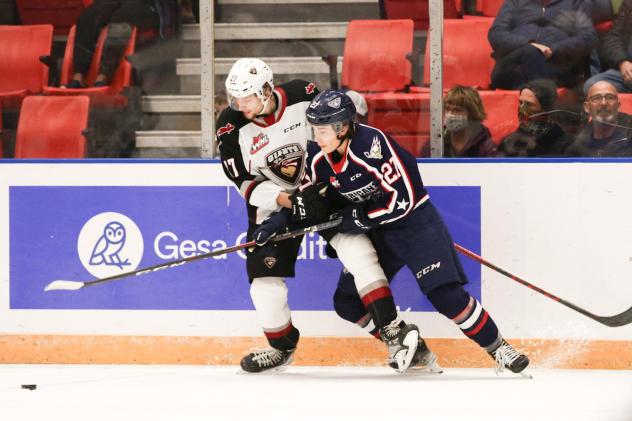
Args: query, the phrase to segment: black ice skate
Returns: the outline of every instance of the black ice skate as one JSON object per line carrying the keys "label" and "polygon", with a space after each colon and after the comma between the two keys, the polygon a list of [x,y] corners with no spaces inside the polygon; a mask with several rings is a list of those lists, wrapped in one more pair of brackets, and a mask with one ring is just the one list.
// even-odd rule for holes
{"label": "black ice skate", "polygon": [[256,373],[268,370],[280,371],[282,370],[293,361],[293,354],[296,349],[288,350],[280,350],[272,348],[253,352],[242,358],[240,365],[245,372]]}
{"label": "black ice skate", "polygon": [[529,360],[527,356],[518,352],[503,339],[501,345],[493,351],[489,353],[495,360],[497,365],[496,372],[500,373],[506,368],[515,373],[521,374],[526,377],[531,377],[521,372],[529,365]]}
{"label": "black ice skate", "polygon": [[403,374],[409,367],[415,355],[419,342],[419,331],[416,325],[408,324],[403,327],[399,327],[400,319],[395,319],[388,325],[380,328],[380,336],[387,346],[389,354],[389,362],[393,362],[395,370]]}
{"label": "black ice skate", "polygon": [[[435,353],[429,349],[423,338],[420,336],[418,340],[418,345],[410,364],[409,369],[420,372],[425,371],[432,373],[440,374],[444,371],[437,362],[437,358]],[[397,371],[398,366],[396,361],[389,358],[388,365]]]}

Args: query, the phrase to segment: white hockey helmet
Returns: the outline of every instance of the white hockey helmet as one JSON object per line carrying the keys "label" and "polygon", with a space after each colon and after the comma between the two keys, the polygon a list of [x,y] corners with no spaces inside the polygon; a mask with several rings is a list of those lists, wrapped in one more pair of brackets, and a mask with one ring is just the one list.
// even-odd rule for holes
{"label": "white hockey helmet", "polygon": [[228,74],[225,84],[229,105],[235,109],[239,109],[236,105],[235,99],[244,98],[254,94],[260,99],[265,107],[271,95],[266,96],[265,89],[269,87],[270,89],[274,89],[272,69],[263,61],[256,58],[241,58],[234,63]]}

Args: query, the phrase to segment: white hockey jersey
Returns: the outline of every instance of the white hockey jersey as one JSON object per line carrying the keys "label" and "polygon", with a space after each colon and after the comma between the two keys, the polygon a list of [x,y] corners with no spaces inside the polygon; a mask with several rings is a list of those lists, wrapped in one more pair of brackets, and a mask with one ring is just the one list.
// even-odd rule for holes
{"label": "white hockey jersey", "polygon": [[221,113],[217,122],[217,139],[224,171],[228,178],[234,182],[247,203],[249,220],[255,223],[259,223],[272,212],[281,209],[276,200],[279,192],[283,191],[291,193],[299,186],[304,173],[307,140],[311,139],[311,132],[306,121],[305,112],[311,101],[318,91],[313,83],[299,80],[295,80],[278,86],[274,90],[278,106],[275,112],[268,116],[251,121],[246,119],[242,113],[228,108]]}

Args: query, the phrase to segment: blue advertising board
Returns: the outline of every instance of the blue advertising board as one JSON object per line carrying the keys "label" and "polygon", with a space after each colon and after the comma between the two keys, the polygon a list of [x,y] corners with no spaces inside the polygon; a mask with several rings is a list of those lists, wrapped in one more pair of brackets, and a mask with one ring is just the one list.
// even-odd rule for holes
{"label": "blue advertising board", "polygon": [[[234,188],[221,186],[196,187],[166,186],[147,187],[125,186],[11,186],[10,191],[10,308],[15,309],[144,309],[167,310],[253,310],[249,295],[244,253],[238,252],[75,291],[44,291],[44,287],[53,280],[89,281],[245,242],[246,214],[243,200]],[[293,310],[333,310],[332,299],[341,265],[338,261],[327,258],[324,252],[325,243],[316,233],[305,237],[297,265],[296,278],[288,280],[290,305]],[[430,196],[444,218],[455,240],[475,252],[480,252],[481,234],[480,186],[429,187]],[[414,311],[434,311],[421,293],[411,273],[404,268],[391,283],[396,302],[402,309],[410,308]],[[467,290],[480,301],[481,271],[477,263],[463,259],[465,270],[470,280]]]}

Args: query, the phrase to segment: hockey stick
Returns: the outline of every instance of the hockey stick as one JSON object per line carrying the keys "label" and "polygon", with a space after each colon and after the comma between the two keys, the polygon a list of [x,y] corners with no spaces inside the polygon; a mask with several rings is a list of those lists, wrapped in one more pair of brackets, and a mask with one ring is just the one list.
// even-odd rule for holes
{"label": "hockey stick", "polygon": [[626,325],[632,323],[632,307],[621,313],[611,316],[602,316],[596,315],[568,301],[556,296],[501,268],[485,260],[480,256],[458,244],[454,243],[455,248],[461,253],[486,266],[529,288],[545,296],[594,320],[609,327],[617,327]]}
{"label": "hockey stick", "polygon": [[[255,240],[207,253],[193,256],[151,266],[136,270],[104,278],[90,281],[83,281],[55,280],[46,285],[43,291],[62,290],[78,290],[85,287],[93,286],[114,281],[131,276],[137,276],[168,268],[179,266],[197,260],[202,260],[256,246]],[[338,218],[331,221],[324,222],[313,226],[284,233],[273,237],[271,241],[278,242],[288,239],[297,237],[304,234],[332,228],[340,224],[342,219]]]}

